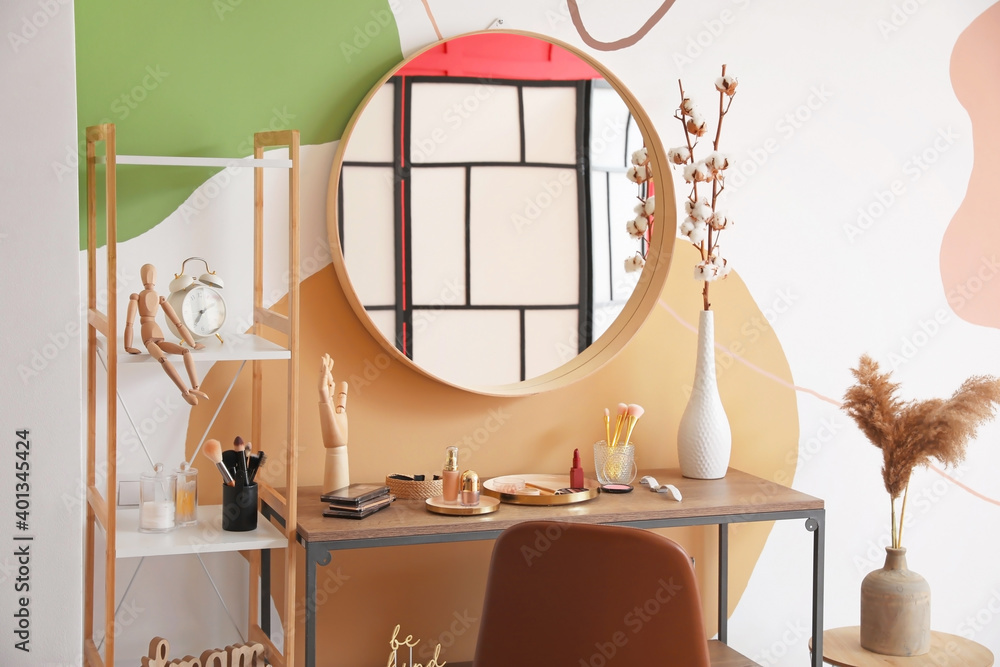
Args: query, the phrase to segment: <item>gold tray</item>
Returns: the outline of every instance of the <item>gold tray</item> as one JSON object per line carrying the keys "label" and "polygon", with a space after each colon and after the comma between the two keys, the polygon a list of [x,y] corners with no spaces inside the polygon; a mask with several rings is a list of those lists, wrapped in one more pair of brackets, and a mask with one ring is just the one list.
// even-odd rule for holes
{"label": "gold tray", "polygon": [[485,514],[494,512],[499,509],[500,501],[495,498],[481,494],[478,506],[463,506],[457,501],[445,501],[442,496],[438,496],[426,499],[425,502],[426,509],[431,512],[445,515],[464,516]]}
{"label": "gold tray", "polygon": [[557,495],[525,495],[500,492],[494,488],[493,483],[498,479],[515,477],[523,479],[527,485],[535,485],[555,489],[569,487],[569,475],[535,474],[513,474],[487,480],[482,484],[482,495],[496,498],[503,502],[513,504],[544,506],[565,505],[587,501],[597,497],[599,490],[599,484],[596,480],[585,479],[586,491]]}

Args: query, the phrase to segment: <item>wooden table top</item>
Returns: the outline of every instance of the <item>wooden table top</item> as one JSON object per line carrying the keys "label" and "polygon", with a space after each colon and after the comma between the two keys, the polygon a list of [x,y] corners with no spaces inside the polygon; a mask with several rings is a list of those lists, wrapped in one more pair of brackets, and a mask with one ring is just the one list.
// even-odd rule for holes
{"label": "wooden table top", "polygon": [[985,647],[975,642],[959,636],[932,630],[931,651],[923,656],[905,657],[885,656],[868,651],[860,646],[860,626],[852,626],[828,630],[823,633],[823,657],[826,662],[842,667],[935,667],[941,665],[952,667],[992,667],[994,660],[993,653]]}
{"label": "wooden table top", "polygon": [[[636,483],[633,492],[626,494],[601,494],[595,499],[576,504],[560,506],[531,506],[502,504],[500,510],[492,514],[463,517],[432,514],[425,509],[424,500],[397,500],[388,508],[360,520],[323,517],[322,512],[326,505],[320,498],[321,487],[300,487],[298,491],[297,522],[300,534],[308,543],[499,531],[528,520],[562,520],[592,524],[679,518],[703,518],[731,514],[737,515],[768,512],[824,509],[823,500],[731,468],[726,477],[718,480],[695,480],[683,478],[678,469],[640,471],[639,477],[652,474],[661,484],[671,483],[681,491],[684,500],[677,502]],[[284,507],[274,507],[280,516],[284,516]]]}

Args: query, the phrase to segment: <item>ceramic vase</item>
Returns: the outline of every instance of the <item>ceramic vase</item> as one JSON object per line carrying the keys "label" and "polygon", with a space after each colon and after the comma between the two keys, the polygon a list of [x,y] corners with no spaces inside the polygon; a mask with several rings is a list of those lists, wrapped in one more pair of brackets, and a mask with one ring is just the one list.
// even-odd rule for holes
{"label": "ceramic vase", "polygon": [[716,373],[714,341],[714,313],[709,310],[702,310],[699,319],[697,358],[691,396],[680,421],[677,442],[680,467],[683,476],[696,479],[717,479],[725,476],[729,465],[732,439],[730,425],[718,392]]}
{"label": "ceramic vase", "polygon": [[886,547],[886,558],[884,567],[868,574],[862,582],[861,592],[860,641],[863,648],[879,654],[895,656],[919,656],[929,652],[931,639],[930,626],[930,587],[924,578],[908,569],[905,556],[907,549]]}

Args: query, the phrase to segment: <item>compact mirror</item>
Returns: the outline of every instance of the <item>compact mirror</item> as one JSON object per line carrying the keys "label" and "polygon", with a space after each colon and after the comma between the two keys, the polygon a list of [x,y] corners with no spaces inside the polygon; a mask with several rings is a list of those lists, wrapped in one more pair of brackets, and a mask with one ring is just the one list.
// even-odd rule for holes
{"label": "compact mirror", "polygon": [[[675,234],[675,200],[664,152],[647,116],[620,82],[590,57],[563,43],[522,32],[492,31],[453,38],[428,47],[389,72],[370,92],[352,118],[336,153],[328,193],[328,234],[335,268],[356,313],[395,358],[442,382],[482,393],[508,395],[532,393],[583,377],[619,351],[647,316],[665,281]],[[625,176],[634,151],[646,146],[657,196],[654,220],[644,238],[632,237],[626,229],[643,190]],[[641,271],[627,272],[626,259],[643,252],[647,263]]]}

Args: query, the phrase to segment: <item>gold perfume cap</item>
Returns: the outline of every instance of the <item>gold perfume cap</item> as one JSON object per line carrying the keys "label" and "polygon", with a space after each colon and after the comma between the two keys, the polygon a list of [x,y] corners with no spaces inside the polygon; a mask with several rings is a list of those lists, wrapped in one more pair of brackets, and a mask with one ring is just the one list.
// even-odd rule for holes
{"label": "gold perfume cap", "polygon": [[446,450],[446,461],[443,470],[446,471],[451,471],[458,472],[458,448],[455,446],[449,446]]}
{"label": "gold perfume cap", "polygon": [[480,482],[478,474],[472,470],[466,470],[461,474],[460,487],[461,491],[480,492]]}

